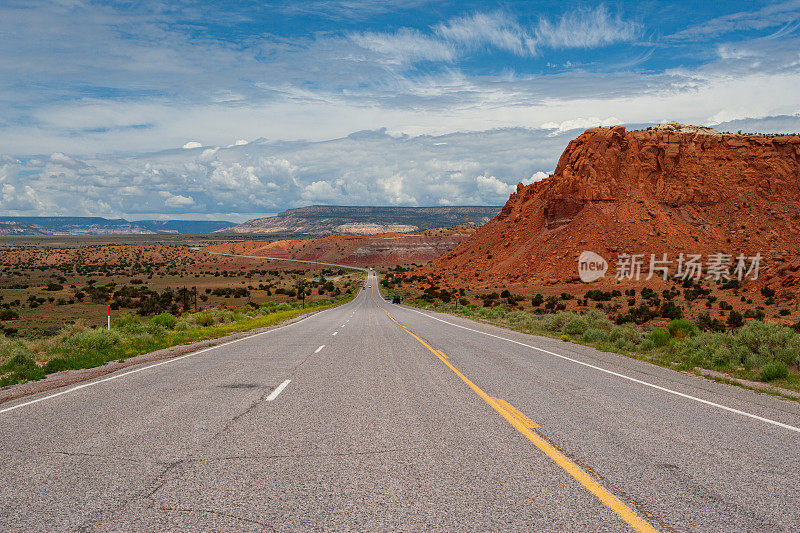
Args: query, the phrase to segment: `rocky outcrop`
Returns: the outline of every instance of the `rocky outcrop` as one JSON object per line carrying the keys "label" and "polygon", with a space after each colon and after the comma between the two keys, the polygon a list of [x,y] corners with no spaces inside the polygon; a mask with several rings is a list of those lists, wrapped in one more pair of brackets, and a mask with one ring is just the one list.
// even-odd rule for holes
{"label": "rocky outcrop", "polygon": [[676,124],[630,132],[621,127],[591,129],[569,143],[551,177],[527,186],[519,185],[499,214],[466,241],[425,268],[425,273],[442,275],[461,282],[487,280],[565,282],[577,280],[576,260],[583,250],[593,251],[611,260],[621,253],[667,254],[690,253],[759,253],[771,258],[795,257],[800,251],[800,136],[723,135],[708,128],[693,128]]}

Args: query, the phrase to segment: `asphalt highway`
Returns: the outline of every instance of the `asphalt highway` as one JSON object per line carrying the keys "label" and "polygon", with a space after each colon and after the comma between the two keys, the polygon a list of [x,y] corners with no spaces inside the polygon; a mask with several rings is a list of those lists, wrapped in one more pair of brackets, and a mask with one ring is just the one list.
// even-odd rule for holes
{"label": "asphalt highway", "polygon": [[160,363],[133,367],[91,382],[0,405],[0,531],[264,530],[605,531],[797,531],[800,527],[800,407],[798,403],[706,380],[590,348],[388,303],[380,296],[373,273],[355,300],[281,328]]}

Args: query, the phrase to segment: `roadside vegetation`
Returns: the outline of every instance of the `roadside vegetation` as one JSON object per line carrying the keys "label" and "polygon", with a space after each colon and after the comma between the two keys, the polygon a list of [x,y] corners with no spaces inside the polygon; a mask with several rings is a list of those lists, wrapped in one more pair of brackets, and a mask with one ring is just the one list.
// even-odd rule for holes
{"label": "roadside vegetation", "polygon": [[178,315],[166,312],[147,317],[124,313],[114,318],[110,331],[104,327],[91,327],[80,321],[65,327],[54,336],[38,339],[10,338],[0,334],[0,387],[28,381],[40,380],[51,373],[66,370],[96,367],[112,361],[118,361],[164,348],[222,337],[234,333],[271,326],[314,310],[322,310],[350,300],[357,292],[359,283],[354,283],[351,289],[335,298],[318,299],[302,307],[302,302],[268,302],[262,305],[250,305],[231,310],[214,307],[193,313],[189,312]]}
{"label": "roadside vegetation", "polygon": [[[462,297],[457,300],[453,294],[433,294],[429,291],[420,297],[404,299],[404,303],[417,307],[458,315],[528,333],[552,337],[634,357],[679,370],[701,373],[697,369],[711,370],[721,375],[709,377],[725,380],[725,375],[742,380],[769,382],[779,387],[800,391],[800,328],[784,326],[755,317],[745,321],[741,317],[722,326],[714,324],[710,326],[704,316],[694,322],[667,308],[661,314],[665,327],[637,324],[636,320],[615,321],[599,309],[592,309],[581,313],[559,310],[554,305],[545,312],[532,312],[519,307],[502,305],[481,306]],[[408,293],[398,292],[389,279],[384,278],[380,283],[389,296],[409,297]]]}

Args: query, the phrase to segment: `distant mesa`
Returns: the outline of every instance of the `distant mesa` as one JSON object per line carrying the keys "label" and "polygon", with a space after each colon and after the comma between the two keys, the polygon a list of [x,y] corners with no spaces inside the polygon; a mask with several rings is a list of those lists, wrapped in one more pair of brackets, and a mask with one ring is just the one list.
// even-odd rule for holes
{"label": "distant mesa", "polygon": [[123,219],[108,219],[100,217],[0,217],[0,235],[103,235],[126,234],[187,234],[210,233],[225,227],[229,227],[233,223],[226,221],[161,220],[146,220],[130,221]]}
{"label": "distant mesa", "polygon": [[800,135],[729,135],[707,128],[671,122],[639,131],[628,131],[622,126],[589,129],[568,144],[551,176],[530,185],[519,185],[499,214],[468,239],[421,270],[422,274],[437,275],[458,286],[486,283],[538,283],[549,284],[579,282],[577,264],[580,253],[589,250],[615,263],[618,254],[643,253],[649,262],[650,254],[713,254],[762,253],[764,270],[758,284],[771,282],[800,286]]}
{"label": "distant mesa", "polygon": [[207,246],[205,251],[263,256],[272,258],[289,259],[366,266],[393,266],[412,263],[423,264],[443,254],[471,235],[479,228],[475,225],[466,224],[444,228],[439,228],[413,233],[391,233],[348,235],[331,235],[323,237],[304,239],[287,239],[271,241],[259,241],[253,240]]}
{"label": "distant mesa", "polygon": [[265,234],[300,234],[311,235],[405,233],[464,224],[482,225],[500,212],[500,206],[409,207],[326,206],[314,205],[285,211],[275,216],[251,220],[242,224],[220,230],[225,232]]}

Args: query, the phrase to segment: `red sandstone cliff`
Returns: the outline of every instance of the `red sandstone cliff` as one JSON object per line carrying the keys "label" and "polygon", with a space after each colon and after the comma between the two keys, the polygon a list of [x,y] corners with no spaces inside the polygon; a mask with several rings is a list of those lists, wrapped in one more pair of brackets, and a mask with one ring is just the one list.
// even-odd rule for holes
{"label": "red sandstone cliff", "polygon": [[441,275],[455,283],[474,285],[483,281],[567,282],[577,280],[577,258],[584,249],[596,252],[614,263],[618,253],[670,254],[685,253],[763,253],[765,280],[784,262],[791,263],[800,251],[800,136],[721,135],[711,130],[680,130],[626,131],[624,127],[589,129],[566,147],[553,174],[540,182],[517,188],[500,213],[471,237],[423,269],[424,273]]}

